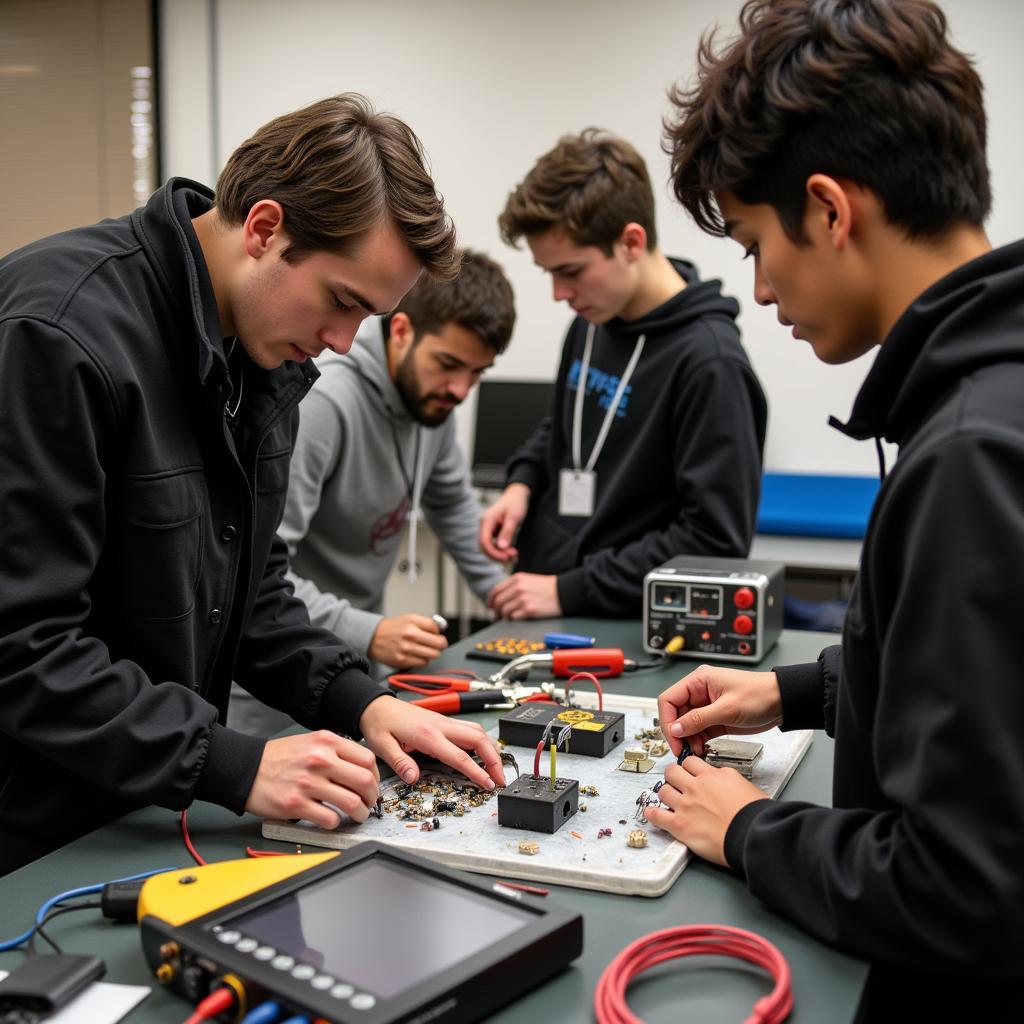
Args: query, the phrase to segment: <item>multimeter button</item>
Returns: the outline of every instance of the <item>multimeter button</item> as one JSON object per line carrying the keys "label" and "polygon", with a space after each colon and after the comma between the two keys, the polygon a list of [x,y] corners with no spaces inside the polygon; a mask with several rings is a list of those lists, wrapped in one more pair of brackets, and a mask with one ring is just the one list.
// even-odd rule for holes
{"label": "multimeter button", "polygon": [[339,983],[330,990],[330,995],[337,999],[346,999],[353,995],[354,989],[352,985],[345,983]]}
{"label": "multimeter button", "polygon": [[260,961],[270,961],[277,956],[277,951],[274,947],[268,946],[259,946],[253,953],[254,958]]}
{"label": "multimeter button", "polygon": [[217,936],[217,940],[225,944],[233,945],[239,941],[242,937],[240,932],[233,930],[226,930],[221,932]]}
{"label": "multimeter button", "polygon": [[320,974],[313,978],[310,983],[311,987],[317,990],[324,991],[331,988],[335,984],[336,979],[330,975]]}
{"label": "multimeter button", "polygon": [[280,954],[272,959],[270,962],[271,967],[280,971],[290,971],[295,965],[295,961],[293,957],[286,954]]}
{"label": "multimeter button", "polygon": [[240,952],[245,953],[253,952],[260,944],[254,939],[246,937],[247,938],[242,938],[235,944],[235,948]]}
{"label": "multimeter button", "polygon": [[743,610],[751,608],[753,606],[755,599],[753,591],[747,587],[741,587],[734,592],[734,602],[736,607]]}
{"label": "multimeter button", "polygon": [[315,976],[317,972],[315,968],[310,965],[299,963],[291,972],[291,976],[297,980],[304,981],[308,980]]}
{"label": "multimeter button", "polygon": [[734,632],[744,635],[749,634],[753,628],[753,622],[750,616],[744,615],[737,615],[733,623]]}
{"label": "multimeter button", "polygon": [[362,1010],[367,1010],[372,1008],[376,1003],[376,998],[372,995],[368,993],[357,993],[350,999],[349,1004],[353,1009]]}

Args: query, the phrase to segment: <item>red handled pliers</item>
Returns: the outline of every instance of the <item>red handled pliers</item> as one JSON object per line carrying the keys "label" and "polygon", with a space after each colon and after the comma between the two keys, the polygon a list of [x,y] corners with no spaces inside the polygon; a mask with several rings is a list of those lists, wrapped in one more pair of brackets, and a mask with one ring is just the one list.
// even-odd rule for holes
{"label": "red handled pliers", "polygon": [[475,673],[455,670],[446,675],[434,675],[401,673],[390,676],[387,681],[392,688],[424,695],[410,703],[444,714],[457,714],[465,712],[488,710],[512,709],[521,701],[551,701],[547,694],[532,694],[520,697],[516,688],[500,689],[490,680],[481,680]]}

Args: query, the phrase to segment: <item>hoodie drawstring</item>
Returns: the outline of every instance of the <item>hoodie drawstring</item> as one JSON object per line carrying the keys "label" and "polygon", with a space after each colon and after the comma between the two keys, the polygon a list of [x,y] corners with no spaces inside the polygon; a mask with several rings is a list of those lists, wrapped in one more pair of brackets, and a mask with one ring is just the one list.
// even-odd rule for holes
{"label": "hoodie drawstring", "polygon": [[411,505],[409,516],[407,563],[407,579],[411,582],[418,580],[417,558],[418,524],[420,517],[420,507],[423,484],[424,461],[423,448],[422,425],[418,425],[415,452],[415,459],[411,500]]}
{"label": "hoodie drawstring", "polygon": [[884,481],[886,477],[887,471],[884,452],[881,439],[877,434],[874,439],[875,441],[876,449],[879,465],[880,480]]}

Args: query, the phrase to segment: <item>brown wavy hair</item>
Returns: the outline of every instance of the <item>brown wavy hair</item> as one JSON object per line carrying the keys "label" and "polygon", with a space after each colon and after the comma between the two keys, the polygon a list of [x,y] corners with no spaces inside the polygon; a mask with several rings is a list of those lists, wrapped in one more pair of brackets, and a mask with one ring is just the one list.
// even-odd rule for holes
{"label": "brown wavy hair", "polygon": [[577,246],[596,245],[608,256],[627,223],[635,222],[646,228],[648,249],[653,250],[657,243],[653,191],[645,162],[636,149],[626,141],[592,126],[575,135],[563,135],[554,148],[539,158],[522,182],[511,192],[499,220],[500,237],[509,245],[516,246],[520,238],[541,233],[556,227],[562,228]]}
{"label": "brown wavy hair", "polygon": [[930,0],[748,0],[739,13],[739,33],[719,48],[715,30],[705,34],[699,46],[696,82],[669,90],[675,115],[665,121],[664,148],[671,158],[672,183],[677,198],[703,231],[722,236],[725,228],[713,194],[728,189],[745,204],[770,203],[791,240],[802,240],[806,178],[817,172],[854,182],[879,196],[888,220],[911,238],[937,237],[955,223],[982,224],[991,206],[982,84],[969,57],[951,45],[945,14]]}
{"label": "brown wavy hair", "polygon": [[391,114],[377,112],[367,98],[357,93],[346,93],[322,100],[270,121],[236,149],[221,172],[216,187],[216,206],[223,219],[234,226],[243,222],[253,204],[263,199],[274,199],[284,208],[286,231],[291,243],[283,257],[295,262],[318,250],[351,257],[369,231],[383,220],[390,219],[430,276],[442,281],[452,278],[458,270],[455,230],[429,172],[421,142],[405,123]]}

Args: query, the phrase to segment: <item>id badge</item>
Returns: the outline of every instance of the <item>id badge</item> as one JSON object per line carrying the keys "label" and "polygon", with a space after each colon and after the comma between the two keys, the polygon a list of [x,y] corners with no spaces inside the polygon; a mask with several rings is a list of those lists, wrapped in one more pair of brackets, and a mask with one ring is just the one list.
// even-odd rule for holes
{"label": "id badge", "polygon": [[589,517],[593,514],[596,486],[596,473],[588,470],[562,469],[559,476],[559,492],[558,511],[561,516]]}

